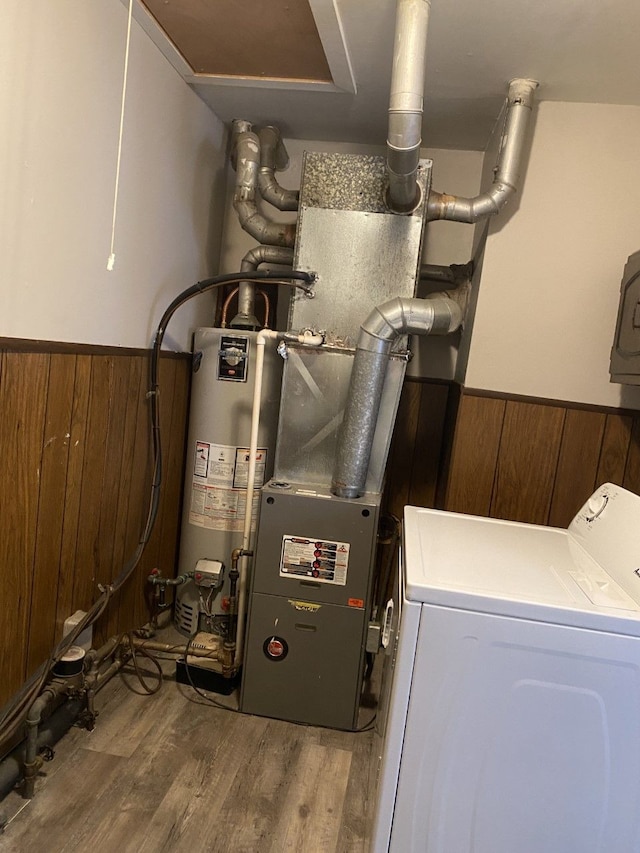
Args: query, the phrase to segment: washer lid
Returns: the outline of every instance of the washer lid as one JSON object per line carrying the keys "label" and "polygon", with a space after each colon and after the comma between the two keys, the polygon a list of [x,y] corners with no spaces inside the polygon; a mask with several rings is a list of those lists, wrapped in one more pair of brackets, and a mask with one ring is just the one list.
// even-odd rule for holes
{"label": "washer lid", "polygon": [[405,507],[404,554],[407,599],[421,602],[581,626],[605,629],[607,620],[612,617],[633,620],[633,633],[640,631],[640,598],[629,594],[612,578],[566,530],[411,507]]}

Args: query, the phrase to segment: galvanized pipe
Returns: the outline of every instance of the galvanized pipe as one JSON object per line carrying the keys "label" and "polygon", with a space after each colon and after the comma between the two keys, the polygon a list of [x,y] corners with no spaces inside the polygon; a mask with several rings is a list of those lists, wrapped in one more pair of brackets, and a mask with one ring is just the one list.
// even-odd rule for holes
{"label": "galvanized pipe", "polygon": [[252,131],[249,123],[236,120],[233,124],[233,155],[237,176],[233,202],[239,218],[242,228],[263,244],[276,246],[293,247],[295,240],[295,225],[272,222],[257,211],[256,194],[260,164],[260,146],[259,137]]}
{"label": "galvanized pipe", "polygon": [[356,498],[364,494],[369,463],[389,357],[393,343],[399,336],[407,334],[448,334],[456,330],[462,323],[467,296],[466,287],[464,293],[456,291],[435,294],[425,299],[396,298],[374,309],[361,326],[349,387],[348,400],[340,433],[331,491],[339,497]]}
{"label": "galvanized pipe", "polygon": [[[281,246],[259,245],[248,251],[242,260],[240,268],[241,272],[254,272],[261,264],[266,263],[287,266],[293,266],[293,248]],[[231,326],[257,328],[259,324],[255,316],[255,287],[251,282],[243,281],[239,283],[238,296],[238,312],[231,322]]]}
{"label": "galvanized pipe", "polygon": [[454,264],[447,266],[431,264],[422,264],[420,267],[419,276],[420,280],[424,280],[456,286],[466,280],[470,280],[473,274],[474,264],[472,260],[463,265]]}
{"label": "galvanized pipe", "polygon": [[258,175],[258,188],[263,199],[281,211],[297,211],[299,206],[299,191],[282,188],[275,176],[276,169],[284,169],[288,164],[288,156],[278,128],[268,126],[261,129],[258,134],[260,143],[260,167]]}
{"label": "galvanized pipe", "polygon": [[420,190],[416,180],[420,154],[425,76],[426,45],[430,6],[430,0],[397,0],[396,23],[390,99],[387,145],[388,205],[393,212],[405,213],[414,209],[420,201]]}
{"label": "galvanized pipe", "polygon": [[[42,747],[55,745],[69,729],[85,707],[84,698],[75,698],[69,700],[59,707],[40,727],[38,732],[36,749],[37,753]],[[0,800],[4,798],[15,786],[23,776],[23,770],[26,754],[26,741],[23,740],[7,755],[0,762]]]}
{"label": "galvanized pipe", "polygon": [[507,100],[507,112],[499,156],[492,185],[488,191],[474,198],[466,198],[430,191],[428,202],[427,220],[435,220],[442,219],[468,223],[474,223],[481,219],[497,214],[517,190],[522,157],[528,126],[532,111],[535,90],[538,86],[538,82],[528,79],[515,79],[510,82]]}

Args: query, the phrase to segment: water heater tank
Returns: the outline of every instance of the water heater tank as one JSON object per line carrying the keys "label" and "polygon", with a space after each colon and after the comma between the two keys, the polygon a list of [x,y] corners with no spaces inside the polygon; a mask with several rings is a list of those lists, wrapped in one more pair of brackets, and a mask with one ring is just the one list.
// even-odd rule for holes
{"label": "water heater tank", "polygon": [[[199,560],[216,560],[224,563],[228,575],[232,550],[242,545],[253,396],[257,332],[202,327],[195,332],[183,513],[179,562],[179,573],[194,572]],[[258,489],[272,476],[281,385],[282,361],[272,342],[268,342],[265,351],[254,503],[254,527],[259,503]],[[221,591],[190,581],[176,590],[175,626],[184,633],[193,634],[199,629],[224,633],[226,584]]]}

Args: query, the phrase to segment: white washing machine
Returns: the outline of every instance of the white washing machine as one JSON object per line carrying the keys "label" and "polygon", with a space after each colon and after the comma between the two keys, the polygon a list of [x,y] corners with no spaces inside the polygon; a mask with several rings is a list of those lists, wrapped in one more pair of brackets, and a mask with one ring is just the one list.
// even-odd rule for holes
{"label": "white washing machine", "polygon": [[399,633],[394,638],[393,625],[398,619],[398,598],[394,618],[389,612],[387,659],[383,681],[373,853],[640,853],[640,497],[610,483],[599,488],[565,530],[407,507],[405,514]]}

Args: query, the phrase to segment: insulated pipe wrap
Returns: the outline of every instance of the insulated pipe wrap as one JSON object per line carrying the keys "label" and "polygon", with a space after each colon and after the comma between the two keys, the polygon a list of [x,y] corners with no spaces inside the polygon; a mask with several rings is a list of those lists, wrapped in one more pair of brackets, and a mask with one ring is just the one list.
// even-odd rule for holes
{"label": "insulated pipe wrap", "polygon": [[234,124],[234,144],[236,175],[236,182],[233,203],[242,228],[262,244],[289,247],[293,247],[295,240],[295,225],[287,225],[267,220],[257,209],[256,194],[260,164],[260,142],[258,136],[246,128],[251,126],[244,122],[236,122]]}
{"label": "insulated pipe wrap", "polygon": [[356,498],[364,494],[368,469],[391,347],[396,339],[405,334],[447,334],[459,328],[463,318],[463,307],[450,293],[433,294],[429,299],[395,298],[374,309],[362,324],[352,370],[346,408],[340,433],[331,490],[337,497]]}
{"label": "insulated pipe wrap", "polygon": [[[248,251],[242,260],[240,268],[241,272],[254,272],[262,263],[268,263],[289,266],[293,265],[293,248],[278,246],[259,245]],[[254,315],[255,307],[255,288],[252,282],[240,281],[238,288],[238,312],[232,324],[258,325]]]}
{"label": "insulated pipe wrap", "polygon": [[[279,168],[285,168],[288,163],[288,156],[279,132],[276,128],[268,126],[259,130],[260,150],[260,167],[258,175],[258,186],[263,199],[281,211],[297,211],[299,204],[299,191],[289,190],[282,187],[275,178],[275,171]],[[278,152],[282,154],[280,162],[278,158]]]}

